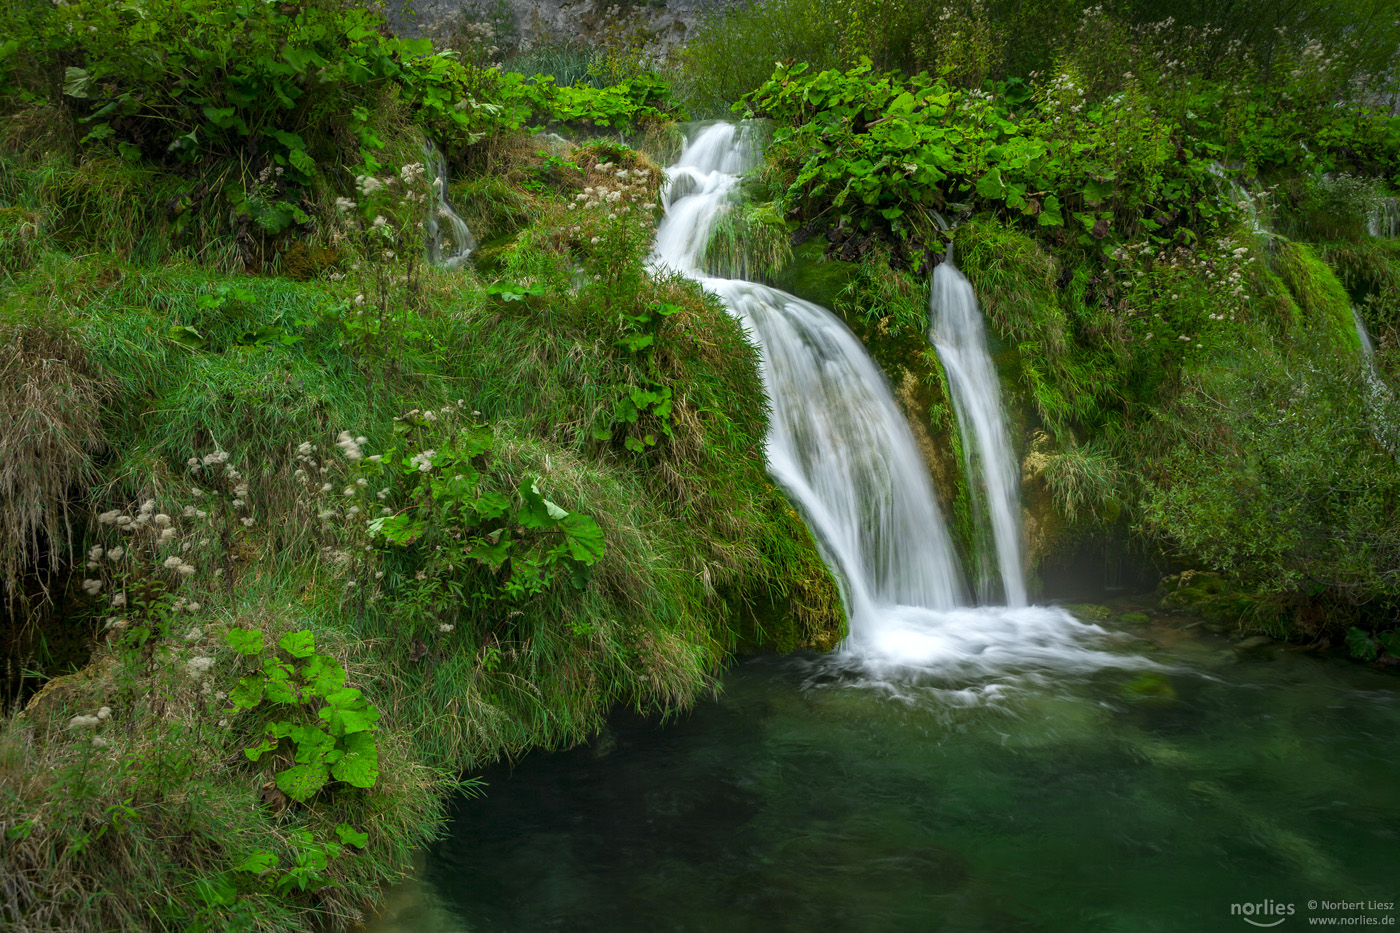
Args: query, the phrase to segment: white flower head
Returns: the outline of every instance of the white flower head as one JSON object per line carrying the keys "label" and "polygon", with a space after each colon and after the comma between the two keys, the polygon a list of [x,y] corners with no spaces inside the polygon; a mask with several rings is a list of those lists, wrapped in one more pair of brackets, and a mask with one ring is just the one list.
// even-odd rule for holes
{"label": "white flower head", "polygon": [[338,435],[336,446],[340,448],[348,460],[359,460],[364,457],[360,446],[366,441],[365,437],[355,438],[347,431],[343,431]]}
{"label": "white flower head", "polygon": [[186,662],[186,667],[189,674],[193,679],[198,680],[202,679],[212,668],[215,662],[214,658],[206,656],[197,656],[190,659]]}

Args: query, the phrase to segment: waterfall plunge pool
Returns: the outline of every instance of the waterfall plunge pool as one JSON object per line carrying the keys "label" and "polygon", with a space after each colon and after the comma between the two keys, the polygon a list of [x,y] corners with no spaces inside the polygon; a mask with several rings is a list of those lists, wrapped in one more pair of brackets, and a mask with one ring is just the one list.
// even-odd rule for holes
{"label": "waterfall plunge pool", "polygon": [[1400,898],[1400,680],[1393,673],[1271,646],[1244,651],[1215,636],[1156,625],[1123,637],[1113,651],[1151,658],[1159,667],[1108,666],[1076,674],[1027,671],[984,680],[979,690],[949,690],[944,684],[880,680],[817,656],[751,657],[726,672],[721,696],[666,724],[621,714],[590,746],[538,754],[488,772],[486,797],[459,801],[448,836],[428,850],[416,878],[394,890],[373,933],[466,933],[470,931],[1000,931],[1199,931],[1251,929],[1232,904],[1294,904],[1287,927],[1306,926],[1309,917],[1370,916],[1377,925],[1400,920],[1395,909],[1308,910],[1309,901],[1393,904]]}

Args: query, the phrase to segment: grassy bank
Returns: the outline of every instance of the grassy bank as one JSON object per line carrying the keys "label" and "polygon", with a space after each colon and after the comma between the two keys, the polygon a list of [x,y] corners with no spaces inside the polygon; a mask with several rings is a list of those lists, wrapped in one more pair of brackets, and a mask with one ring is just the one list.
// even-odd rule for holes
{"label": "grassy bank", "polygon": [[[564,89],[434,55],[431,46],[386,39],[331,7],[248,11],[255,27],[224,42],[225,9],[196,1],[171,8],[172,54],[244,55],[225,79],[138,74],[135,62],[62,29],[70,20],[116,32],[135,48],[155,40],[95,7],[16,9],[9,24],[36,40],[6,51],[0,189],[0,386],[4,562],[5,718],[0,730],[0,831],[5,835],[3,923],[31,930],[344,929],[439,828],[446,797],[485,762],[587,738],[617,705],[669,716],[712,689],[719,666],[740,646],[832,645],[842,630],[837,591],[802,523],[766,476],[761,454],[766,412],[752,351],[730,316],[690,283],[645,269],[660,171],[651,154],[618,142],[616,131],[664,156],[675,135],[653,83]],[[451,155],[457,203],[487,246],[466,270],[425,266],[425,219],[438,197],[422,156],[425,132]],[[557,120],[615,132],[581,148],[543,143],[520,126]],[[308,96],[295,77],[311,67],[338,78]]]}
{"label": "grassy bank", "polygon": [[[646,265],[664,166],[686,114],[739,104],[774,121],[767,163],[717,229],[709,261],[720,271],[764,278],[837,309],[872,348],[910,417],[970,565],[978,549],[954,419],[936,357],[925,343],[927,276],[953,240],[956,260],[982,296],[1023,462],[1032,555],[1040,566],[1132,538],[1143,567],[1193,572],[1172,597],[1195,602],[1229,624],[1312,641],[1345,635],[1360,654],[1391,652],[1400,581],[1394,385],[1400,258],[1393,241],[1367,233],[1367,218],[1395,184],[1396,121],[1344,97],[1311,44],[1269,46],[1309,68],[1255,92],[1236,73],[1209,76],[1152,63],[1156,46],[1112,17],[1086,19],[1066,35],[1087,49],[1098,29],[1115,41],[1113,75],[1066,53],[1051,73],[1012,75],[970,12],[965,55],[954,61],[938,22],[857,12],[828,28],[796,15],[803,3],[754,5],[710,21],[751,36],[783,21],[791,49],[838,70],[783,64],[750,79],[707,32],[662,76],[608,57],[619,72],[576,74],[586,58],[571,53],[554,74],[531,77],[496,69],[482,30],[458,29],[445,55],[431,41],[394,38],[375,12],[333,4],[179,1],[157,11],[22,1],[0,13],[0,647],[7,659],[0,721],[0,922],[30,931],[347,928],[440,826],[446,797],[488,761],[585,740],[620,704],[660,717],[683,711],[737,650],[832,646],[843,626],[837,586],[762,462],[766,412],[753,349],[713,296]],[[430,138],[449,165],[448,193],[482,244],[462,269],[424,263],[441,183],[428,169]],[[1353,307],[1379,346],[1372,371],[1362,356]],[[896,48],[896,23],[917,20],[924,45]],[[1290,95],[1273,120],[1257,94]]]}

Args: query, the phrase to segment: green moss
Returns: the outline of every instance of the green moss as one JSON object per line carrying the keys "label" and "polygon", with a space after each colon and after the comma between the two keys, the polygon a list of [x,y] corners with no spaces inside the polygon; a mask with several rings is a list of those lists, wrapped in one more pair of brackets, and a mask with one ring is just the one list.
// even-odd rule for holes
{"label": "green moss", "polygon": [[519,186],[519,179],[513,180],[491,173],[465,177],[451,185],[449,195],[451,202],[479,243],[506,240],[538,218],[542,205]]}
{"label": "green moss", "polygon": [[1351,312],[1350,297],[1342,283],[1324,261],[1305,243],[1287,242],[1280,245],[1276,261],[1279,274],[1301,309],[1305,327],[1319,339],[1359,351],[1360,347]]}
{"label": "green moss", "polygon": [[775,286],[805,300],[829,309],[836,308],[839,298],[859,272],[858,264],[824,258],[825,241],[814,237],[793,249],[790,260],[773,274],[772,280]]}
{"label": "green moss", "polygon": [[1165,702],[1171,702],[1177,698],[1176,692],[1168,678],[1163,675],[1151,672],[1139,674],[1123,686],[1123,693],[1131,699],[1146,701]]}
{"label": "green moss", "polygon": [[1099,604],[1082,603],[1064,604],[1062,608],[1085,621],[1096,622],[1107,621],[1111,615],[1111,610],[1107,607]]}
{"label": "green moss", "polygon": [[1149,615],[1143,612],[1128,612],[1117,617],[1115,621],[1121,624],[1130,626],[1139,627],[1148,625],[1151,621]]}

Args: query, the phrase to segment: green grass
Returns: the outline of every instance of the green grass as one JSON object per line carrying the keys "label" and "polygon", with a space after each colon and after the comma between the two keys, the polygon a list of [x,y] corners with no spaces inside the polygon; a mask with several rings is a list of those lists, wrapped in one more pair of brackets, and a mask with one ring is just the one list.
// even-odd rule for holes
{"label": "green grass", "polygon": [[557,86],[574,86],[579,85],[602,86],[602,82],[596,73],[600,58],[599,53],[592,48],[581,44],[559,43],[532,46],[508,57],[502,63],[502,71],[517,72],[526,76],[543,75],[552,77]]}
{"label": "green grass", "polygon": [[[62,347],[50,398],[87,401],[64,406],[70,461],[45,453],[27,493],[51,523],[55,508],[71,511],[72,555],[50,573],[57,598],[47,612],[6,619],[49,640],[88,644],[91,664],[80,674],[55,680],[28,714],[0,724],[0,766],[16,792],[0,796],[0,828],[33,827],[0,858],[21,887],[22,918],[36,929],[187,930],[192,916],[216,929],[293,930],[344,923],[407,865],[409,851],[435,833],[456,778],[497,758],[585,740],[617,705],[670,716],[713,687],[718,668],[737,647],[832,645],[843,632],[839,594],[806,529],[764,471],[765,407],[753,352],[734,319],[690,282],[644,273],[645,237],[588,261],[601,271],[624,263],[636,273],[579,287],[565,208],[572,186],[519,184],[539,174],[529,141],[504,142],[499,180],[467,177],[457,193],[477,196],[475,222],[513,239],[490,276],[426,269],[390,286],[387,312],[358,313],[368,263],[353,239],[313,238],[295,268],[308,279],[229,273],[224,262],[242,251],[124,249],[123,237],[169,237],[159,212],[123,217],[139,190],[178,190],[183,181],[113,167],[0,159],[0,191],[25,204],[0,239],[8,277],[0,280],[0,321]],[[395,420],[408,411],[457,404],[495,434],[491,481],[509,490],[531,475],[554,501],[597,520],[607,548],[584,590],[556,587],[515,606],[465,599],[454,631],[399,594],[410,592],[424,555],[377,550],[344,558],[363,538],[363,521],[318,518],[343,485],[335,435],[347,430],[379,454],[401,445]],[[235,677],[217,639],[231,624],[277,634],[310,627],[381,712],[382,779],[370,790],[330,789],[304,807],[267,796],[268,773],[241,756],[252,738],[215,698]],[[232,903],[196,883],[223,877],[257,848],[294,864],[299,828],[326,842],[340,821],[372,834],[367,855],[331,859],[320,893],[280,892],[235,872]],[[126,565],[84,569],[82,552],[110,534],[93,516],[150,499],[175,519],[182,554],[200,573],[184,583],[150,556]],[[202,608],[178,620],[202,634],[189,642],[176,630],[134,654],[107,643],[108,586],[94,599],[80,585],[93,573],[143,600],[194,599]],[[639,454],[597,439],[623,393],[658,380],[674,390],[669,437]],[[619,349],[626,315],[662,301],[675,307],[645,361]],[[97,750],[64,727],[69,717],[113,707],[112,743]],[[185,461],[223,449],[250,488],[239,494],[207,469],[192,475]],[[315,443],[333,489],[323,494],[297,476],[297,447]],[[541,297],[511,304],[486,295],[494,279],[540,286]],[[34,414],[23,365],[6,378],[3,403]],[[193,651],[219,659],[203,685],[185,673]],[[35,657],[33,644],[5,641],[14,665]],[[183,515],[192,508],[211,512],[207,531]],[[168,735],[160,724],[175,709],[184,728]],[[603,155],[574,156],[588,169]],[[45,678],[30,678],[21,701]],[[8,545],[24,530],[6,527]]]}

